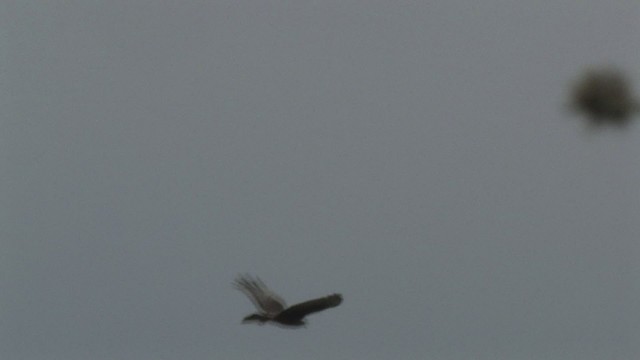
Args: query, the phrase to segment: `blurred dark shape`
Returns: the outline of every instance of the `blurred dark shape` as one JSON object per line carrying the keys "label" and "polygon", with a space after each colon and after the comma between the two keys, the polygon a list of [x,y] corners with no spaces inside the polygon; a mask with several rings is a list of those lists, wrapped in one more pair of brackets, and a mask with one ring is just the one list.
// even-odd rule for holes
{"label": "blurred dark shape", "polygon": [[339,294],[334,294],[324,297],[311,300],[287,307],[283,299],[266,287],[266,285],[258,278],[255,279],[248,275],[241,275],[233,283],[236,288],[244,293],[254,304],[258,312],[245,317],[242,323],[255,322],[261,325],[267,322],[271,322],[278,325],[289,327],[298,327],[307,325],[303,318],[307,315],[340,305],[343,297]]}
{"label": "blurred dark shape", "polygon": [[610,125],[617,126],[624,126],[628,124],[636,111],[640,110],[639,104],[633,97],[630,81],[624,73],[618,69],[610,67],[603,67],[601,68],[594,68],[586,70],[579,80],[573,85],[571,96],[571,105],[574,110],[585,115],[591,125],[598,126]]}

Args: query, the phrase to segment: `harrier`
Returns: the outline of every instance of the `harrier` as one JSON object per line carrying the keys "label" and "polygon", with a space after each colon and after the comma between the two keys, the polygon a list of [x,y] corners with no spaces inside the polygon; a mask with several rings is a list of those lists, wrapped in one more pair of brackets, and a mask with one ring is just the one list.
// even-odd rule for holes
{"label": "harrier", "polygon": [[256,322],[260,325],[269,322],[288,327],[298,327],[307,325],[304,319],[307,315],[340,305],[342,301],[342,295],[335,294],[311,300],[287,307],[283,299],[272,291],[258,278],[253,278],[248,275],[241,275],[233,283],[236,288],[244,293],[253,303],[258,310],[258,312],[245,317],[242,323]]}

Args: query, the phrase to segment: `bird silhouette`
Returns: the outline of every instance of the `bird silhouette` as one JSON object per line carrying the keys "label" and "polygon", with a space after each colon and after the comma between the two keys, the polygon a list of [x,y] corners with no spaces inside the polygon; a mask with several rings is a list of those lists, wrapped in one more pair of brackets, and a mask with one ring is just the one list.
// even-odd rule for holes
{"label": "bird silhouette", "polygon": [[607,125],[623,126],[629,123],[633,115],[640,111],[640,103],[633,93],[630,79],[625,73],[618,69],[611,67],[604,67],[600,68],[592,68],[585,71],[580,79],[573,86],[571,94],[571,104],[574,110],[587,116],[590,125],[600,126]]}
{"label": "bird silhouette", "polygon": [[254,322],[262,325],[267,322],[286,327],[299,327],[307,325],[304,319],[307,315],[340,305],[343,299],[341,294],[334,294],[300,303],[287,307],[285,301],[278,295],[272,291],[258,278],[253,278],[249,275],[241,275],[232,283],[235,287],[246,295],[253,303],[259,312],[246,316],[241,323],[249,323]]}

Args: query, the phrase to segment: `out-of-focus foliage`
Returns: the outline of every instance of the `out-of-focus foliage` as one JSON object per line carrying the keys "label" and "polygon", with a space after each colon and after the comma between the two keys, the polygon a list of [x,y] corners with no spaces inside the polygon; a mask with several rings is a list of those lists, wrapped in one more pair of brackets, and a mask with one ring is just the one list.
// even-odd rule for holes
{"label": "out-of-focus foliage", "polygon": [[584,115],[590,125],[601,126],[607,125],[620,126],[628,125],[634,114],[640,109],[639,103],[635,100],[630,80],[620,69],[609,67],[587,69],[574,84],[571,90],[571,105],[574,110]]}

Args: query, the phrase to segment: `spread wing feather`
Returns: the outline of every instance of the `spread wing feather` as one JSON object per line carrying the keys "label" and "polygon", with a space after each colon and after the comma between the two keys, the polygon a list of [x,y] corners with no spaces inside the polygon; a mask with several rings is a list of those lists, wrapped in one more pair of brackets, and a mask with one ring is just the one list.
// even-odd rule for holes
{"label": "spread wing feather", "polygon": [[283,311],[286,305],[283,299],[272,291],[258,278],[255,279],[248,275],[240,275],[234,282],[234,286],[241,291],[253,302],[257,309],[272,317],[277,315]]}

